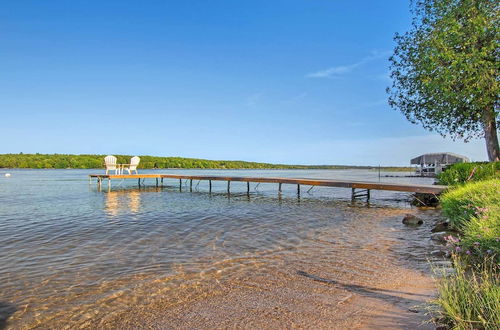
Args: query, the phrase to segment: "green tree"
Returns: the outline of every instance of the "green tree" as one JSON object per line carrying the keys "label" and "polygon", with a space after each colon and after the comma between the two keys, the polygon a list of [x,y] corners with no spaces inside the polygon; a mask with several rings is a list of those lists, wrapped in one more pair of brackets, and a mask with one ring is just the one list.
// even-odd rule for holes
{"label": "green tree", "polygon": [[389,104],[403,113],[411,123],[420,123],[427,129],[455,139],[463,139],[467,142],[470,138],[484,137],[490,161],[499,161],[500,155],[497,128],[500,124],[499,115],[500,75],[499,47],[500,31],[500,6],[498,0],[413,0],[412,5],[413,21],[410,31],[395,36],[396,46],[391,60],[391,70],[392,86],[387,89],[389,94]]}

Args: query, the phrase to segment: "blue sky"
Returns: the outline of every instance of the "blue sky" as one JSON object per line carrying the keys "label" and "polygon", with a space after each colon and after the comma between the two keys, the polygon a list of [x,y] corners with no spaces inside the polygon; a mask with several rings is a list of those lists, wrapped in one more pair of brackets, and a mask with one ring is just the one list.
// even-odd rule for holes
{"label": "blue sky", "polygon": [[402,114],[388,107],[385,89],[389,84],[387,59],[394,45],[392,37],[396,31],[405,31],[409,25],[409,1],[274,0],[230,1],[215,0],[167,1],[11,1],[3,2],[0,12],[0,153],[70,153],[141,154],[304,164],[406,165],[411,157],[427,152],[449,151],[464,154],[475,160],[486,160],[484,143],[480,140],[465,143],[446,140],[406,121]]}

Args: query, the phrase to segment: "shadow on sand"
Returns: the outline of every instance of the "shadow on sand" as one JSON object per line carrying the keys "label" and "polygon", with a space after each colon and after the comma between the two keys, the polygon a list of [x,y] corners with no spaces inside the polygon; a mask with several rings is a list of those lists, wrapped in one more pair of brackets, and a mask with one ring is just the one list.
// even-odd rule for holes
{"label": "shadow on sand", "polygon": [[394,326],[395,321],[402,325],[422,329],[435,329],[429,324],[428,319],[425,315],[424,308],[425,302],[432,298],[432,295],[393,290],[383,289],[351,284],[342,283],[331,279],[325,278],[308,273],[304,271],[297,271],[298,275],[306,277],[315,281],[337,286],[359,295],[391,303],[400,307],[411,314],[418,313],[422,316],[415,318],[421,320],[410,320],[407,316],[400,314],[391,314],[390,312],[382,310],[383,315],[379,315],[381,322],[377,325],[386,326]]}
{"label": "shadow on sand", "polygon": [[[396,298],[400,301],[400,296],[397,294],[421,297],[428,299],[432,298],[432,295],[412,293],[400,291],[391,290],[374,288],[363,286],[351,284],[346,284],[333,280],[324,278],[302,271],[297,271],[297,274],[317,281],[329,284],[340,286],[348,290],[362,295],[369,296],[374,298],[387,300],[391,300],[391,298]],[[409,302],[421,303],[421,300],[414,300],[406,298]]]}
{"label": "shadow on sand", "polygon": [[17,310],[15,306],[9,303],[5,302],[0,302],[0,329],[5,329],[7,326],[7,322],[8,320],[16,311]]}

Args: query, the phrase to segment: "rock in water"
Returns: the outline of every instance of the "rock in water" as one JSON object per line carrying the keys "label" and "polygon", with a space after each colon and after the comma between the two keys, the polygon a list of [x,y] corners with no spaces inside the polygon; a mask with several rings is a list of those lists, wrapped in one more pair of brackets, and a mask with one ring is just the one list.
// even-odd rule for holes
{"label": "rock in water", "polygon": [[443,248],[444,249],[441,249],[433,250],[431,253],[432,256],[437,257],[444,257],[449,258],[451,255],[450,251],[447,250]]}
{"label": "rock in water", "polygon": [[440,232],[447,231],[449,228],[449,222],[445,221],[441,221],[437,223],[436,223],[435,227],[430,231],[432,232]]}
{"label": "rock in water", "polygon": [[434,194],[420,193],[416,193],[414,194],[413,195],[413,199],[411,202],[412,205],[420,207],[437,207],[439,204],[439,199]]}
{"label": "rock in water", "polygon": [[450,235],[450,233],[448,232],[438,232],[431,235],[431,239],[438,242],[445,243],[447,242],[445,238],[446,237]]}
{"label": "rock in water", "polygon": [[406,214],[402,221],[404,225],[419,225],[423,224],[423,220],[419,218],[414,215],[410,214]]}

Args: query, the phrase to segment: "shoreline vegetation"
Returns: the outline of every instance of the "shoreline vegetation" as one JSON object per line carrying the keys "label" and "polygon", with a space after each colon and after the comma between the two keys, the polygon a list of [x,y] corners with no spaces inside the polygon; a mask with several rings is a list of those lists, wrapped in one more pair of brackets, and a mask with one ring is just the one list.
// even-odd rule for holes
{"label": "shoreline vegetation", "polygon": [[497,329],[500,321],[500,169],[500,162],[478,163],[458,164],[451,167],[442,173],[439,178],[440,183],[453,184],[452,188],[441,197],[443,214],[448,218],[450,233],[444,238],[451,255],[451,261],[454,271],[450,275],[443,271],[442,276],[438,281],[438,296],[434,303],[437,308],[438,322],[455,329]]}
{"label": "shoreline vegetation", "polygon": [[[139,169],[360,169],[402,172],[409,172],[415,170],[410,167],[386,166],[365,166],[343,165],[299,165],[277,164],[255,162],[241,161],[208,160],[195,158],[173,157],[163,157],[142,155]],[[104,157],[107,155],[99,155],[83,154],[79,155],[71,154],[28,154],[20,153],[18,154],[0,154],[0,168],[37,169],[97,169],[104,168]],[[118,163],[129,163],[132,156],[128,155],[115,155],[118,159]]]}

